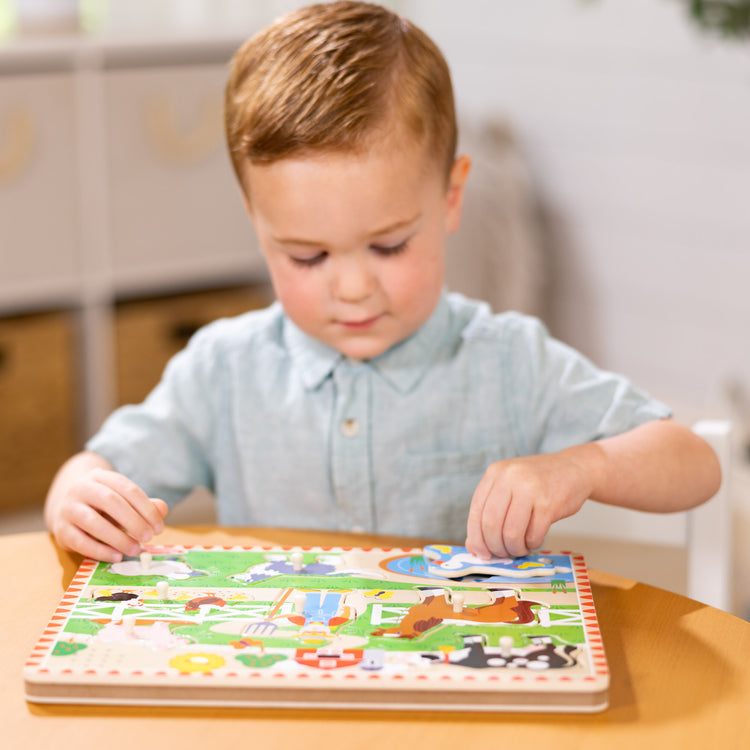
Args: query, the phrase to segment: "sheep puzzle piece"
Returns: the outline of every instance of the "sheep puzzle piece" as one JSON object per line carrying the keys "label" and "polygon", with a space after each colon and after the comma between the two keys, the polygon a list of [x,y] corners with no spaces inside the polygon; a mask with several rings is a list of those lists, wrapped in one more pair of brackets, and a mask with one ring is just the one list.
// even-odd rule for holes
{"label": "sheep puzzle piece", "polygon": [[559,711],[595,712],[607,707],[609,675],[584,558],[570,553],[542,553],[514,559],[478,560],[461,547],[431,545],[421,549],[242,547],[149,547],[142,556],[114,564],[84,560],[25,665],[26,695],[31,702],[342,708]]}

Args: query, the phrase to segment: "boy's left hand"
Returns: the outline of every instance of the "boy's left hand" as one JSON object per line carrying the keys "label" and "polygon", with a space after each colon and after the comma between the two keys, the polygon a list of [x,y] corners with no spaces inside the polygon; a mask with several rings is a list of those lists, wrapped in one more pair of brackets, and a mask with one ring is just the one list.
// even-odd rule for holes
{"label": "boy's left hand", "polygon": [[551,525],[557,521],[575,514],[588,499],[615,506],[654,512],[672,512],[692,508],[714,495],[721,484],[720,464],[712,448],[688,428],[670,419],[651,420],[619,435],[564,449],[559,452],[504,460],[491,464],[477,487],[472,499],[468,518],[466,548],[479,557],[500,556],[522,556],[541,546]]}
{"label": "boy's left hand", "polygon": [[515,458],[494,463],[489,466],[474,493],[469,512],[466,543],[467,550],[480,558],[522,556],[541,546],[552,523],[576,513],[591,495],[593,484],[582,463],[574,460],[572,453],[564,452]]}

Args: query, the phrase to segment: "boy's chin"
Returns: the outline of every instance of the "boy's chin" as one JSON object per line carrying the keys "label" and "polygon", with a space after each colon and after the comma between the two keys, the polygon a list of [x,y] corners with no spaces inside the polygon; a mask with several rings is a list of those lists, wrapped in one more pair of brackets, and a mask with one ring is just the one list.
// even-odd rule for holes
{"label": "boy's chin", "polygon": [[358,360],[370,360],[379,356],[406,339],[408,335],[399,336],[393,335],[353,335],[342,337],[338,337],[334,340],[327,343],[348,358]]}
{"label": "boy's chin", "polygon": [[382,354],[393,346],[396,342],[389,342],[383,341],[379,342],[373,341],[348,341],[334,346],[339,352],[350,359],[365,360],[373,359]]}

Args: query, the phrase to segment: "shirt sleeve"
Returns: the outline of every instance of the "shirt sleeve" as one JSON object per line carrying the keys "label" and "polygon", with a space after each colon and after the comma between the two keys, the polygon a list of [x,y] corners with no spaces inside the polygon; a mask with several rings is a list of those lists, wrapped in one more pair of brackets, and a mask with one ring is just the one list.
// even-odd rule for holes
{"label": "shirt sleeve", "polygon": [[550,453],[572,446],[620,434],[648,421],[670,417],[671,409],[634,386],[626,377],[598,368],[582,354],[550,336],[542,323],[534,318],[516,316],[512,324],[510,367],[512,384],[510,397],[525,454]]}
{"label": "shirt sleeve", "polygon": [[159,383],[142,404],[121,407],[107,419],[98,433],[88,441],[86,448],[109,460],[115,470],[129,477],[150,496],[160,498],[172,506],[200,485],[213,490],[211,450],[214,415],[218,413],[218,404],[222,391],[219,376],[221,366],[209,334],[210,326],[196,334],[186,348],[170,360]]}

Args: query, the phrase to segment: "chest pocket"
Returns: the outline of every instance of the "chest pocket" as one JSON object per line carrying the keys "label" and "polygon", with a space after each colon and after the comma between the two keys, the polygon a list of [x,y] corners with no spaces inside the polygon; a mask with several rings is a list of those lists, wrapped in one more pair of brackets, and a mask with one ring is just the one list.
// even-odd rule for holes
{"label": "chest pocket", "polygon": [[423,454],[404,452],[395,463],[403,506],[401,517],[404,530],[396,533],[429,537],[439,540],[464,542],[469,508],[474,491],[488,466],[504,457],[499,447],[467,452],[443,452]]}

